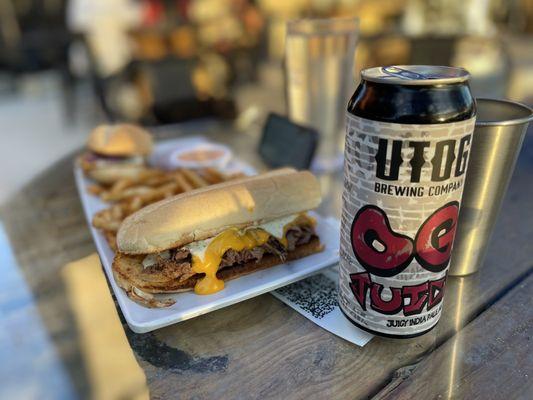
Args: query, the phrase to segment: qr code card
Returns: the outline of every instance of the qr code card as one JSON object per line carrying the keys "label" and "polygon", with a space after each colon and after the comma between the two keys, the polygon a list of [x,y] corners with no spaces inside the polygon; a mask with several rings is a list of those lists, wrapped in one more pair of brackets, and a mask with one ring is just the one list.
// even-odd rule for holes
{"label": "qr code card", "polygon": [[371,340],[373,335],[358,328],[348,321],[339,308],[337,301],[337,267],[331,267],[317,274],[271,292],[271,294],[310,320],[324,329],[346,340],[359,346],[363,346]]}

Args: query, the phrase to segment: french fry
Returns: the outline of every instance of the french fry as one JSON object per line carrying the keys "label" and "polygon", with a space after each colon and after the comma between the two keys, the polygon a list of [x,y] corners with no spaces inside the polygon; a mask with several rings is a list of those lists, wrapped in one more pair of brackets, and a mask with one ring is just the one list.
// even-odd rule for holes
{"label": "french fry", "polygon": [[149,186],[158,186],[169,182],[173,180],[172,176],[168,174],[164,174],[166,175],[163,175],[151,177],[144,181],[143,183]]}
{"label": "french fry", "polygon": [[[117,181],[109,188],[96,185],[91,189],[91,193],[99,195],[102,200],[108,202],[117,202],[126,201],[134,197],[141,195],[151,197],[152,190],[158,189],[172,182],[177,182],[178,186],[172,191],[172,194],[177,194],[183,191],[188,191],[198,187],[202,187],[219,181],[220,179],[225,180],[224,177],[213,169],[208,177],[204,171],[201,176],[198,172],[190,170],[167,171],[154,169],[150,169],[140,173],[135,177],[121,179]],[[168,191],[166,195],[171,194]]]}
{"label": "french fry", "polygon": [[116,232],[120,226],[122,219],[117,219],[113,218],[108,210],[102,210],[105,211],[95,214],[93,218],[92,225],[98,229],[109,231],[113,231]]}
{"label": "french fry", "polygon": [[115,205],[110,208],[111,219],[115,220],[119,220],[122,218],[123,214],[122,208],[120,204],[116,205]]}
{"label": "french fry", "polygon": [[210,185],[209,184],[206,180],[202,178],[199,174],[192,170],[187,169],[183,169],[182,172],[185,177],[192,183],[195,188],[198,188],[202,187]]}
{"label": "french fry", "polygon": [[127,205],[128,210],[128,214],[130,214],[140,209],[143,205],[143,201],[141,197],[140,196],[136,196],[132,198]]}
{"label": "french fry", "polygon": [[163,193],[163,198],[166,198],[164,199],[171,197],[175,195],[172,190],[168,190]]}
{"label": "french fry", "polygon": [[175,180],[178,184],[183,192],[185,192],[193,190],[194,188],[184,177],[182,173],[179,171],[177,171],[174,176],[175,176]]}
{"label": "french fry", "polygon": [[115,232],[104,230],[103,233],[106,240],[108,244],[113,251],[117,251],[116,234]]}
{"label": "french fry", "polygon": [[124,178],[119,180],[114,183],[110,190],[110,193],[115,194],[117,194],[121,192],[128,187],[129,187],[135,184],[135,181],[131,179],[127,178]]}
{"label": "french fry", "polygon": [[104,190],[104,189],[102,186],[95,184],[91,185],[87,189],[90,194],[97,195],[101,194]]}
{"label": "french fry", "polygon": [[245,173],[241,172],[236,172],[238,173],[234,173],[229,176],[228,176],[226,180],[233,180],[237,179],[244,178],[247,176]]}
{"label": "french fry", "polygon": [[203,170],[205,178],[210,184],[216,184],[222,182],[226,180],[224,176],[219,171],[214,168],[210,167],[208,167]]}
{"label": "french fry", "polygon": [[150,203],[156,201],[165,197],[167,193],[172,193],[171,196],[179,185],[175,182],[168,183],[170,184],[165,185],[139,196],[144,204]]}
{"label": "french fry", "polygon": [[135,186],[127,188],[120,192],[116,193],[108,192],[106,196],[102,196],[102,200],[107,201],[118,201],[137,196],[148,193],[153,190],[150,186]]}
{"label": "french fry", "polygon": [[136,177],[132,178],[136,184],[141,183],[145,181],[150,178],[160,176],[165,174],[165,171],[158,169],[147,169],[138,173]]}

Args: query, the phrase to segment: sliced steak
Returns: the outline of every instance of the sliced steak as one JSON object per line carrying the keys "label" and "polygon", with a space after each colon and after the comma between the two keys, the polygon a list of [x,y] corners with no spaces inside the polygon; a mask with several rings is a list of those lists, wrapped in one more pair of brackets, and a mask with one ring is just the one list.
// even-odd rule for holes
{"label": "sliced steak", "polygon": [[309,242],[315,233],[313,228],[304,224],[303,226],[296,226],[292,227],[288,230],[286,235],[287,243],[287,250],[292,251],[299,245],[305,244]]}
{"label": "sliced steak", "polygon": [[171,258],[175,261],[179,262],[190,261],[190,257],[191,255],[189,251],[189,250],[181,248],[182,249],[176,249],[174,250],[174,254],[171,255]]}
{"label": "sliced steak", "polygon": [[[264,245],[256,247],[252,249],[246,249],[241,251],[229,250],[224,253],[221,261],[220,268],[243,264],[252,261],[259,262],[267,254],[276,254],[282,261],[286,260],[288,251],[293,251],[297,246],[309,243],[311,239],[315,236],[314,228],[310,226],[305,225],[291,227],[286,233],[287,245],[287,249],[275,237],[270,237]],[[146,268],[145,272],[155,272],[162,273],[171,279],[178,279],[179,282],[185,281],[195,274],[191,266],[192,261],[190,252],[186,249],[178,249],[171,251],[170,258],[163,258],[158,256],[156,264]]]}
{"label": "sliced steak", "polygon": [[280,259],[284,261],[286,258],[287,253],[287,249],[275,238],[274,237],[270,237],[267,242],[261,247],[265,248],[266,253],[274,254],[280,257]]}
{"label": "sliced steak", "polygon": [[180,278],[184,273],[187,273],[190,268],[191,263],[178,263],[170,259],[166,259],[158,258],[157,263],[145,268],[145,272],[152,273],[161,273],[169,278],[174,279]]}
{"label": "sliced steak", "polygon": [[225,253],[221,261],[220,268],[233,265],[238,264],[243,264],[250,261],[260,261],[265,251],[262,247],[257,247],[252,249],[246,249],[241,251],[229,250]]}

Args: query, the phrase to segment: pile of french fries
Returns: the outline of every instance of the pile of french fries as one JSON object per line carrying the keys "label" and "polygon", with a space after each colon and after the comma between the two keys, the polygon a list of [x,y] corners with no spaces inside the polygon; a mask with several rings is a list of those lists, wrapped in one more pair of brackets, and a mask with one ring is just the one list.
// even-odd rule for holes
{"label": "pile of french fries", "polygon": [[157,169],[147,169],[134,178],[125,178],[117,181],[109,187],[94,185],[89,187],[89,192],[100,197],[104,201],[112,203],[110,207],[102,210],[95,214],[92,221],[94,227],[101,230],[111,248],[116,251],[116,234],[123,220],[129,215],[150,204],[172,196],[206,186],[242,177],[243,174],[226,175],[213,168],[204,168],[199,170],[183,169],[168,171]]}

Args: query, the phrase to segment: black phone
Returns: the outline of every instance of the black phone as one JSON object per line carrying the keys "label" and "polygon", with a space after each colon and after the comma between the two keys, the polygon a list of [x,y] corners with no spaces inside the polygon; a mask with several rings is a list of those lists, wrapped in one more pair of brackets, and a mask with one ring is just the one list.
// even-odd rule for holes
{"label": "black phone", "polygon": [[317,146],[319,135],[315,129],[294,123],[287,118],[271,112],[268,117],[264,127],[258,151],[264,162],[271,167],[277,168],[278,167],[290,166],[299,169],[309,169]]}

